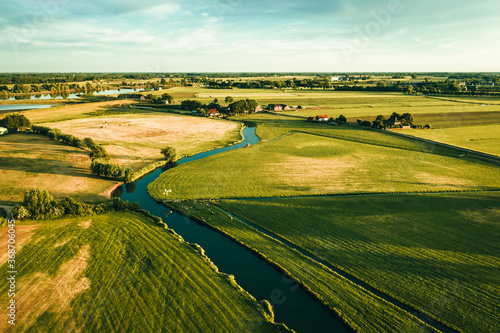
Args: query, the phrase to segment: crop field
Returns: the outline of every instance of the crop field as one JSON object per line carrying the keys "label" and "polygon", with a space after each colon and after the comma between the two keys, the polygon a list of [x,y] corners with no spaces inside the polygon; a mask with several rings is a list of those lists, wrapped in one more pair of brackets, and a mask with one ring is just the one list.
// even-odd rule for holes
{"label": "crop field", "polygon": [[294,133],[275,141],[260,143],[249,148],[219,154],[200,160],[184,164],[166,171],[148,187],[150,194],[157,199],[162,200],[162,190],[167,187],[172,189],[171,199],[194,199],[315,195],[349,193],[400,192],[429,191],[482,190],[500,189],[500,169],[494,165],[478,162],[472,159],[438,155],[406,149],[385,147],[372,144],[367,144],[302,133]]}
{"label": "crop field", "polygon": [[90,173],[90,161],[86,151],[51,140],[46,137],[34,134],[26,134],[20,133],[0,137],[0,168],[2,175],[0,179],[0,203],[11,204],[22,201],[24,193],[28,190],[37,187],[49,190],[57,199],[69,195],[83,201],[105,201],[104,191],[117,182],[97,178]]}
{"label": "crop field", "polygon": [[[220,273],[199,248],[185,242],[169,230],[164,230],[142,215],[133,213],[110,213],[106,215],[85,218],[48,221],[31,226],[28,242],[16,255],[17,274],[16,291],[17,310],[15,327],[8,328],[7,320],[0,321],[0,330],[4,332],[25,332],[32,331],[59,332],[72,331],[95,332],[244,332],[286,332],[286,327],[272,323],[272,314],[236,284],[233,277]],[[6,318],[9,284],[2,283],[0,299],[2,317]],[[5,260],[2,264],[3,271],[9,271]],[[6,235],[7,229],[3,227],[0,232]],[[6,240],[0,245],[6,249]]]}
{"label": "crop field", "polygon": [[438,332],[408,312],[401,309],[381,298],[342,277],[327,267],[307,257],[286,245],[264,234],[232,217],[207,202],[196,202],[169,203],[169,206],[204,220],[207,224],[241,244],[249,248],[274,265],[281,271],[292,277],[294,282],[290,281],[290,291],[297,289],[299,284],[328,308],[335,313],[356,332]]}
{"label": "crop field", "polygon": [[452,194],[350,196],[346,197],[223,201],[216,203],[237,216],[268,230],[391,296],[423,312],[460,332],[497,332],[500,328],[500,301],[497,297],[500,293],[500,248],[498,241],[500,234],[500,195],[496,193],[458,193]]}
{"label": "crop field", "polygon": [[241,125],[235,122],[196,117],[190,117],[164,113],[144,111],[139,113],[125,113],[106,115],[48,123],[43,123],[42,125],[59,129],[64,133],[71,134],[80,138],[90,137],[99,144],[103,145],[114,161],[127,168],[129,167],[136,170],[146,165],[162,159],[160,150],[167,146],[174,146],[180,155],[189,155],[214,148],[225,146],[241,139],[240,130]]}
{"label": "crop field", "polygon": [[499,123],[494,125],[472,126],[468,126],[453,128],[434,129],[423,131],[413,131],[409,134],[420,137],[472,149],[496,155],[500,155],[500,127]]}

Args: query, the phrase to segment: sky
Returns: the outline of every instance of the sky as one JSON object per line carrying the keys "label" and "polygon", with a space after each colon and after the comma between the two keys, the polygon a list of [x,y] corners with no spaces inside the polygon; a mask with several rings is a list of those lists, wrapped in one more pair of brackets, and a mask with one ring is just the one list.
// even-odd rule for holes
{"label": "sky", "polygon": [[500,72],[500,1],[496,0],[326,0],[141,0],[18,0],[0,2],[0,72],[454,72]]}

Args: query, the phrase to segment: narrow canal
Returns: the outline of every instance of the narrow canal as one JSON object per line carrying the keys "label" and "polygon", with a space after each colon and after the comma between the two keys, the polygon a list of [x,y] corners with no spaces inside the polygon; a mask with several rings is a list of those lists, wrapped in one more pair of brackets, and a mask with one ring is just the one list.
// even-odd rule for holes
{"label": "narrow canal", "polygon": [[[187,241],[198,244],[204,249],[206,254],[217,267],[222,272],[234,275],[238,284],[258,300],[266,299],[273,305],[275,316],[275,321],[283,323],[298,333],[315,332],[350,332],[348,328],[327,309],[267,263],[242,246],[219,233],[195,222],[175,212],[169,214],[167,218],[165,213],[171,210],[151,199],[147,191],[147,186],[158,177],[163,171],[159,169],[139,180],[132,186],[124,186],[115,193],[120,193],[121,199],[140,203],[142,208],[163,219],[167,225]],[[179,160],[178,165],[216,154],[221,152],[240,148],[248,143],[254,144],[259,141],[254,128],[247,128],[243,130],[244,141],[234,146],[216,149]]]}

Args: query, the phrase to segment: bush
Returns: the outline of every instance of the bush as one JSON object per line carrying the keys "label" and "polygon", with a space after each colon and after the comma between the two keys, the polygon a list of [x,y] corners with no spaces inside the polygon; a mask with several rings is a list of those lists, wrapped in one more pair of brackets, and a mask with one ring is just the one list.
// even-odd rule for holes
{"label": "bush", "polygon": [[43,135],[47,135],[51,128],[42,126],[33,125],[31,128],[34,133],[37,133]]}
{"label": "bush", "polygon": [[62,136],[62,132],[58,129],[51,129],[47,134],[48,137],[53,140],[59,140],[59,137]]}
{"label": "bush", "polygon": [[140,210],[140,204],[136,202],[131,203],[127,201],[126,202],[117,197],[112,198],[113,208],[116,211],[130,211],[139,212]]}
{"label": "bush", "polygon": [[12,212],[13,219],[18,220],[24,220],[29,218],[30,216],[30,214],[28,210],[24,206],[20,205],[15,205]]}
{"label": "bush", "polygon": [[7,218],[7,211],[2,207],[0,207],[0,218]]}
{"label": "bush", "polygon": [[374,124],[370,121],[362,121],[360,125],[362,126],[369,127],[370,127]]}
{"label": "bush", "polygon": [[110,160],[110,157],[102,146],[96,145],[94,145],[91,149],[89,156],[91,160],[98,159]]}

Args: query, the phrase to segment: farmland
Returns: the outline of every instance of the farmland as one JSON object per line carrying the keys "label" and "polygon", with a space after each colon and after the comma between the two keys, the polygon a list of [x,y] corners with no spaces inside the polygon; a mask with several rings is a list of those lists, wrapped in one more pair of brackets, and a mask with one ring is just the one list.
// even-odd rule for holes
{"label": "farmland", "polygon": [[[275,141],[259,143],[248,149],[227,152],[208,157],[202,160],[185,164],[165,172],[148,187],[150,194],[160,200],[162,196],[161,190],[169,186],[172,190],[172,199],[193,199],[314,195],[356,193],[442,191],[469,190],[485,190],[500,189],[500,171],[496,166],[480,163],[469,158],[460,158],[422,152],[408,149],[361,143],[302,133],[294,133]],[[398,138],[382,137],[395,146],[400,142]],[[369,132],[369,134],[382,136],[383,134]]]}
{"label": "farmland", "polygon": [[470,126],[451,128],[433,129],[426,131],[415,131],[411,132],[412,135],[428,139],[442,142],[488,153],[498,155],[500,155],[500,127],[499,123],[494,125]]}
{"label": "farmland", "polygon": [[[26,240],[17,257],[17,301],[20,306],[17,310],[15,328],[9,328],[9,332],[44,331],[68,331],[145,332],[158,331],[249,332],[257,329],[262,332],[286,331],[285,327],[272,324],[272,314],[238,286],[231,277],[220,273],[199,248],[184,242],[171,232],[154,225],[152,221],[142,215],[133,213],[111,213],[97,217],[37,222],[28,221],[17,227],[27,229],[21,236]],[[6,317],[8,283],[1,286],[2,317]],[[7,331],[7,320],[1,320],[0,330]],[[4,271],[8,271],[5,259],[1,266]],[[5,248],[7,237],[0,244]],[[4,226],[0,232],[6,234]]]}
{"label": "farmland", "polygon": [[97,178],[90,173],[90,161],[86,151],[51,140],[46,137],[33,134],[20,133],[0,137],[0,169],[2,173],[0,180],[0,203],[11,204],[22,201],[24,192],[35,187],[47,189],[57,198],[61,198],[69,194],[79,200],[88,201],[102,201],[106,199],[104,191],[117,182]]}
{"label": "farmland", "polygon": [[[498,193],[475,193],[471,194],[443,194],[376,196],[259,200],[219,201],[218,205],[249,221],[278,235],[377,288],[424,312],[459,331],[491,332],[498,330],[500,304],[498,298],[500,281],[497,272],[500,267],[499,248],[497,240],[500,235],[500,203]],[[244,226],[223,226],[224,230],[231,233]],[[258,246],[256,240],[250,246]],[[271,255],[270,249],[264,255]]]}
{"label": "farmland", "polygon": [[114,161],[127,168],[138,169],[146,165],[162,159],[159,149],[169,146],[175,147],[180,155],[189,155],[199,152],[225,146],[241,139],[239,123],[203,118],[181,116],[167,113],[151,112],[146,111],[137,113],[129,113],[123,112],[118,114],[104,115],[86,118],[47,123],[41,125],[60,129],[63,133],[67,133],[80,138],[90,137],[99,144],[103,145]]}

